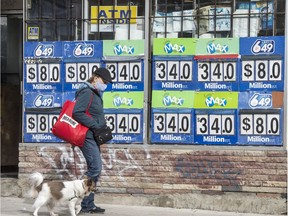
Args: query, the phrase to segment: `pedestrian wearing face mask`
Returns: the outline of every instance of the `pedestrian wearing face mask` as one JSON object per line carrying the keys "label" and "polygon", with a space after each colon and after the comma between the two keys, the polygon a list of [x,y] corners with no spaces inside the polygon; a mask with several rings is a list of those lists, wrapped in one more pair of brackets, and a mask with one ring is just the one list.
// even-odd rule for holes
{"label": "pedestrian wearing face mask", "polygon": [[[82,84],[75,94],[76,102],[73,112],[73,118],[77,121],[90,129],[87,133],[85,141],[84,146],[80,148],[86,160],[87,166],[87,171],[84,177],[92,178],[97,184],[102,168],[102,162],[101,158],[100,145],[98,145],[94,138],[94,134],[100,129],[106,126],[106,122],[103,110],[103,104],[102,95],[106,88],[108,83],[112,83],[111,73],[105,68],[98,68],[86,82]],[[82,209],[81,210],[82,212],[93,213],[104,213],[106,210],[96,206],[94,202],[94,193],[90,193],[90,195],[84,198],[81,204]],[[85,113],[88,107],[88,113],[92,116],[89,116]]]}

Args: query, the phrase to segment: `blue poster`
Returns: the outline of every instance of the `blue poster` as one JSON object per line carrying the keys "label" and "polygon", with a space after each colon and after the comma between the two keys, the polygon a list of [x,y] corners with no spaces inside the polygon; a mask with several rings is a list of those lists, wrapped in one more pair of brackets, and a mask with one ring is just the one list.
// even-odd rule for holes
{"label": "blue poster", "polygon": [[35,58],[58,58],[62,57],[62,42],[56,41],[58,42],[25,42],[24,47],[25,47],[24,52],[24,56],[26,60],[31,60]]}
{"label": "blue poster", "polygon": [[63,43],[63,81],[63,88],[64,92],[70,91],[73,92],[78,89],[81,84],[82,83],[88,80],[88,78],[92,76],[92,72],[101,66],[100,62],[102,55],[103,44],[102,41],[86,41],[72,42],[68,41]]}
{"label": "blue poster", "polygon": [[144,63],[142,59],[138,60],[130,60],[126,59],[128,60],[114,61],[105,61],[103,62],[104,66],[105,67],[109,70],[112,78],[113,83],[112,84],[107,86],[107,91],[143,91],[144,89]]}
{"label": "blue poster", "polygon": [[240,145],[261,145],[278,146],[283,144],[283,118],[284,120],[283,111],[283,92],[267,92],[261,91],[259,92],[256,91],[252,92],[239,92],[239,107],[238,114],[239,118],[238,133],[238,141]]}
{"label": "blue poster", "polygon": [[221,110],[219,109],[215,110],[195,109],[195,114],[194,118],[195,126],[195,130],[194,132],[195,136],[194,140],[195,144],[231,145],[237,144],[237,114],[236,110]]}
{"label": "blue poster", "polygon": [[194,75],[196,80],[195,84],[195,88],[204,91],[238,91],[239,81],[239,58],[221,59],[216,59],[210,58],[212,59],[200,59],[196,61],[195,60],[196,68]]}
{"label": "blue poster", "polygon": [[42,143],[63,142],[62,140],[54,136],[51,131],[52,129],[53,124],[56,122],[59,115],[59,111],[57,112],[50,111],[38,109],[33,112],[32,111],[28,111],[24,113],[24,142],[38,142]]}
{"label": "blue poster", "polygon": [[25,42],[24,73],[24,90],[28,92],[31,91],[49,91],[47,92],[56,91],[62,91],[62,49],[61,51],[62,46],[61,42]]}
{"label": "blue poster", "polygon": [[110,142],[111,143],[125,144],[130,143],[128,144],[139,143],[143,143],[144,136],[143,129],[143,110],[141,109],[105,109],[104,111],[107,124],[111,129],[112,130],[113,138]]}
{"label": "blue poster", "polygon": [[282,109],[253,109],[255,110],[249,109],[239,109],[238,141],[240,145],[256,145],[275,146],[279,146],[283,145],[283,113]]}
{"label": "blue poster", "polygon": [[66,41],[64,42],[63,43],[63,58],[67,61],[75,61],[81,62],[82,60],[80,59],[92,59],[89,61],[97,61],[99,62],[102,57],[103,43],[102,41]]}
{"label": "blue poster", "polygon": [[62,92],[54,92],[50,91],[50,92],[39,91],[36,91],[32,92],[26,92],[24,99],[24,107],[31,108],[45,108],[43,109],[50,108],[54,108],[61,107],[62,105]]}
{"label": "blue poster", "polygon": [[265,37],[243,38],[240,39],[241,68],[240,76],[240,80],[239,87],[240,91],[272,91],[277,90],[284,91],[284,53],[285,41],[283,36],[275,36],[273,37]]}
{"label": "blue poster", "polygon": [[185,56],[177,57],[166,57],[154,56],[152,66],[152,88],[155,90],[193,90],[197,89],[197,88],[193,79],[194,78],[195,64],[193,57],[183,57]]}
{"label": "blue poster", "polygon": [[191,109],[158,109],[152,108],[151,122],[152,126],[151,131],[151,143],[168,144],[192,144],[194,140],[193,127],[194,122],[193,121],[193,117],[194,111]]}

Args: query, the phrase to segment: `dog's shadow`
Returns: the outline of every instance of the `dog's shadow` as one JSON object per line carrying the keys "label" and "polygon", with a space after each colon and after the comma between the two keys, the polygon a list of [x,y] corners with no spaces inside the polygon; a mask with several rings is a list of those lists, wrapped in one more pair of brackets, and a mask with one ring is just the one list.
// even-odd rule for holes
{"label": "dog's shadow", "polygon": [[[33,207],[32,207],[35,200],[30,198],[25,198],[23,203],[24,205],[20,211],[19,209],[19,213],[23,214],[24,215],[33,215],[34,210]],[[70,213],[68,207],[69,206],[56,206],[54,209],[54,213],[58,214],[59,216],[70,215]],[[41,216],[50,216],[50,214],[46,206],[42,206],[38,212],[38,215]]]}

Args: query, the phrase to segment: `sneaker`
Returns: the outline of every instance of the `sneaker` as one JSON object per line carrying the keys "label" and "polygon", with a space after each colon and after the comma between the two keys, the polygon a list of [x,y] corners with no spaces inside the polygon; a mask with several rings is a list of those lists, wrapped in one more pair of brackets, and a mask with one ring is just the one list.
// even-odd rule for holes
{"label": "sneaker", "polygon": [[86,211],[81,210],[81,212],[86,213],[92,213],[90,214],[97,213],[104,213],[105,211],[106,210],[99,207],[95,207],[94,209]]}

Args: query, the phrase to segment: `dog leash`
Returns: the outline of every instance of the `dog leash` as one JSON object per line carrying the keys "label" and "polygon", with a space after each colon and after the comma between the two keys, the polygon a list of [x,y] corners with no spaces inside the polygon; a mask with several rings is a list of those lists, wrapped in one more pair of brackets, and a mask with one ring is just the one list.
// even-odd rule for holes
{"label": "dog leash", "polygon": [[78,180],[77,168],[76,164],[76,160],[75,147],[76,146],[72,145],[73,154],[74,160],[74,165],[75,175]]}

